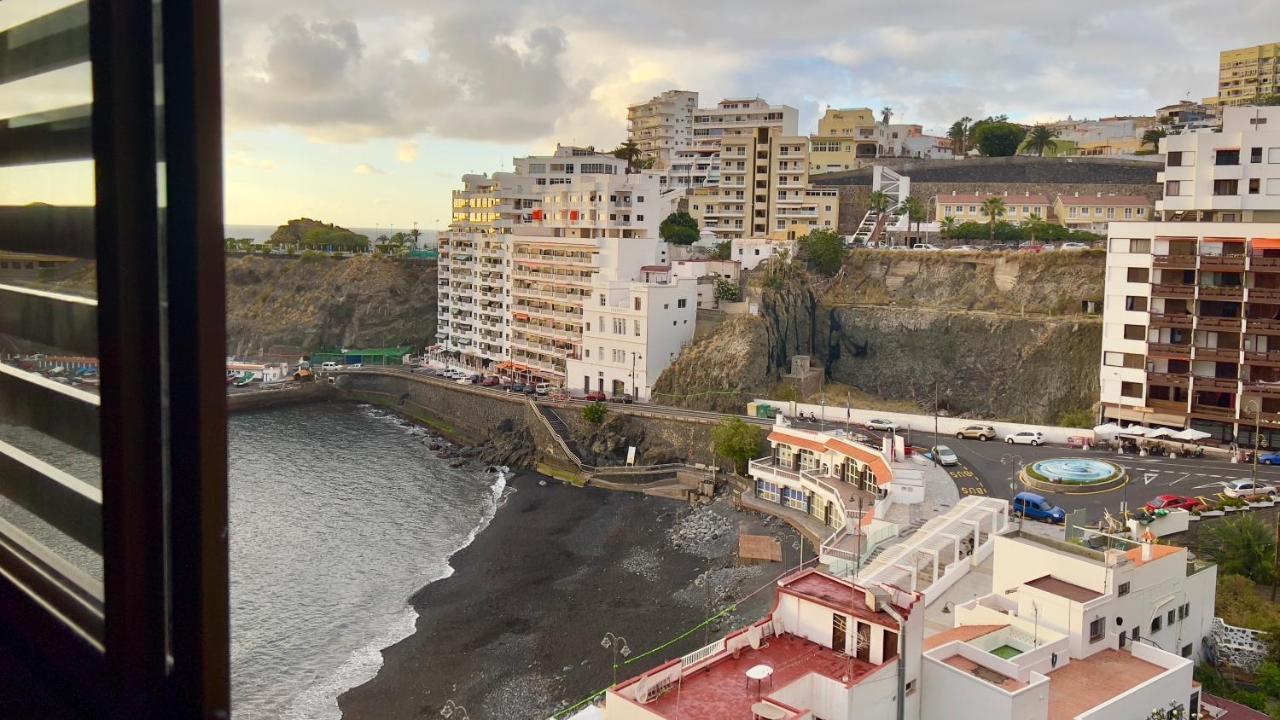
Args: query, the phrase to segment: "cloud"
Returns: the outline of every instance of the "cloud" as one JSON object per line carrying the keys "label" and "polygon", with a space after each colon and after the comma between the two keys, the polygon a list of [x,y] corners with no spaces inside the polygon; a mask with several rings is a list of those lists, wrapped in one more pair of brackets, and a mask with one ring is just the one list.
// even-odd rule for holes
{"label": "cloud", "polygon": [[385,175],[387,173],[367,163],[358,163],[355,167],[353,171],[355,175]]}
{"label": "cloud", "polygon": [[226,156],[226,163],[232,166],[241,167],[258,170],[275,170],[277,166],[274,160],[267,158],[260,158],[247,149],[231,149]]}
{"label": "cloud", "polygon": [[399,162],[408,164],[416,161],[419,153],[419,146],[417,142],[403,142],[398,145],[396,153],[396,157]]}

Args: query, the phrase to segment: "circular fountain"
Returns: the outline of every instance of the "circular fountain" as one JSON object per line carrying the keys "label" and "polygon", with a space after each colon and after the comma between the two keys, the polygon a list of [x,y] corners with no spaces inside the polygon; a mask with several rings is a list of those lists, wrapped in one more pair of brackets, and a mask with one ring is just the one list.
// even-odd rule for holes
{"label": "circular fountain", "polygon": [[1125,468],[1108,460],[1076,458],[1053,458],[1030,463],[1023,467],[1020,477],[1024,484],[1041,491],[1071,493],[1090,493],[1116,489],[1124,485],[1128,478]]}

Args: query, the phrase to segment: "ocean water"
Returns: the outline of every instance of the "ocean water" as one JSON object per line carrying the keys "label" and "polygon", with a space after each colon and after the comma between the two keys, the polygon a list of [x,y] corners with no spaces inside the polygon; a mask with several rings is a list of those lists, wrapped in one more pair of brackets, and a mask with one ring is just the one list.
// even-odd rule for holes
{"label": "ocean water", "polygon": [[416,616],[406,599],[419,588],[453,573],[447,558],[471,542],[500,506],[507,486],[502,478],[473,469],[452,469],[425,446],[423,431],[378,408],[350,405],[303,405],[230,417],[231,618],[233,716],[243,720],[327,720],[341,717],[335,700],[340,693],[373,677],[381,665],[381,649],[413,633]]}

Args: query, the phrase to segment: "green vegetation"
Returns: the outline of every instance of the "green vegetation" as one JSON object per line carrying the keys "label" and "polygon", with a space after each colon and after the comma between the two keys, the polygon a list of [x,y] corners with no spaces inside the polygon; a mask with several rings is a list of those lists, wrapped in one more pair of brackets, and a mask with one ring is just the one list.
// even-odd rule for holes
{"label": "green vegetation", "polygon": [[1201,683],[1206,691],[1268,713],[1274,718],[1280,716],[1280,605],[1270,602],[1262,595],[1258,586],[1247,577],[1237,574],[1224,574],[1219,576],[1216,592],[1215,614],[1230,625],[1266,631],[1265,640],[1268,653],[1254,677],[1253,688],[1243,687],[1207,663],[1198,664],[1195,669],[1195,679]]}
{"label": "green vegetation", "polygon": [[802,252],[807,259],[810,267],[821,274],[828,276],[834,275],[842,265],[847,251],[842,237],[833,232],[824,230],[815,230],[801,240],[800,245]]}
{"label": "green vegetation", "polygon": [[305,250],[300,257],[300,261],[304,263],[312,263],[321,261],[328,257],[326,254],[312,250]]}
{"label": "green vegetation", "polygon": [[988,217],[989,233],[990,242],[994,243],[995,239],[995,230],[996,224],[1000,218],[1004,216],[1006,212],[1006,205],[1002,198],[993,196],[986,199],[981,206],[981,212]]}
{"label": "green vegetation", "polygon": [[717,260],[731,260],[732,242],[727,240],[716,243],[715,249],[711,255],[711,258]]}
{"label": "green vegetation", "polygon": [[1225,575],[1240,575],[1258,584],[1268,584],[1274,579],[1275,545],[1272,528],[1251,516],[1245,515],[1221,522],[1207,531],[1206,550],[1219,565],[1219,572]]}
{"label": "green vegetation", "polygon": [[343,252],[363,252],[368,250],[369,244],[368,237],[342,228],[332,227],[319,227],[307,231],[300,244],[303,248]]}
{"label": "green vegetation", "polygon": [[250,238],[225,238],[225,248],[227,252],[253,252],[253,240]]}
{"label": "green vegetation", "polygon": [[950,127],[947,133],[947,137],[952,141],[952,152],[957,156],[964,156],[970,147],[972,120],[969,116],[965,116],[953,123]]}
{"label": "green vegetation", "polygon": [[1002,115],[981,120],[974,124],[969,132],[972,146],[976,147],[982,155],[990,157],[1006,157],[1015,155],[1026,134],[1026,130],[1021,126],[1008,122],[1006,116]]}
{"label": "green vegetation", "polygon": [[716,301],[729,302],[739,302],[742,298],[741,288],[738,282],[730,280],[726,278],[720,278],[716,280],[713,296]]}
{"label": "green vegetation", "polygon": [[652,167],[652,161],[646,161],[643,157],[643,153],[635,142],[628,140],[621,144],[610,153],[616,158],[627,161],[627,172],[635,172],[646,167]]}
{"label": "green vegetation", "polygon": [[1087,408],[1063,412],[1060,416],[1057,424],[1062,427],[1079,428],[1090,428],[1094,426],[1092,413]]}
{"label": "green vegetation", "polygon": [[1028,154],[1034,153],[1042,158],[1046,151],[1053,151],[1056,147],[1054,140],[1058,135],[1053,129],[1043,125],[1039,125],[1032,128],[1025,138],[1022,144],[1022,150]]}
{"label": "green vegetation", "polygon": [[582,409],[582,417],[586,422],[597,425],[602,424],[607,416],[608,410],[606,404],[599,402],[595,402]]}
{"label": "green vegetation", "polygon": [[1259,95],[1252,103],[1253,105],[1260,106],[1280,106],[1280,94],[1276,94]]}
{"label": "green vegetation", "polygon": [[674,212],[661,222],[659,229],[660,237],[670,243],[678,245],[691,245],[699,239],[699,228],[696,220],[686,212]]}
{"label": "green vegetation", "polygon": [[716,455],[730,460],[733,464],[736,472],[741,474],[746,472],[749,461],[761,455],[762,449],[763,434],[760,428],[746,423],[740,418],[735,417],[726,419],[713,430],[713,445]]}
{"label": "green vegetation", "polygon": [[1150,129],[1144,132],[1141,139],[1140,147],[1150,146],[1153,153],[1158,151],[1158,144],[1161,139],[1167,136],[1167,132],[1161,128]]}
{"label": "green vegetation", "polygon": [[[1070,230],[1064,226],[1048,223],[1027,223],[1016,225],[1003,221],[998,221],[995,225],[993,237],[990,223],[981,223],[972,221],[956,224],[953,220],[944,235],[950,239],[967,240],[995,239],[995,241],[1005,243],[1014,243],[1030,240],[1049,242],[1071,241],[1089,243],[1097,243],[1103,240],[1103,236],[1085,231]],[[942,224],[947,225],[945,218]]]}
{"label": "green vegetation", "polygon": [[954,235],[955,230],[957,226],[956,219],[952,216],[945,216],[939,223],[940,234],[943,240],[950,240]]}
{"label": "green vegetation", "polygon": [[887,210],[891,203],[891,199],[887,194],[882,191],[877,190],[870,193],[868,197],[868,209],[877,212],[883,212]]}
{"label": "green vegetation", "polygon": [[913,221],[916,225],[916,231],[919,232],[920,224],[928,219],[928,210],[924,202],[917,196],[911,194],[904,202],[904,208],[908,216],[909,225]]}

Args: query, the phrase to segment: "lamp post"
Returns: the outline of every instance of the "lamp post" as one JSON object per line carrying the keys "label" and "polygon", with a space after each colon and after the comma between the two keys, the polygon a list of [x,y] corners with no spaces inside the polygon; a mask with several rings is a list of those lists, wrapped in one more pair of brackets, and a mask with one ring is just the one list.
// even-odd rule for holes
{"label": "lamp post", "polygon": [[601,642],[601,646],[612,651],[612,663],[613,685],[616,685],[617,665],[617,656],[620,652],[624,658],[630,655],[631,651],[625,637],[619,636],[607,631]]}
{"label": "lamp post", "polygon": [[1252,411],[1255,416],[1255,424],[1253,438],[1253,451],[1251,465],[1251,473],[1250,478],[1252,482],[1256,483],[1259,450],[1260,432],[1260,413],[1261,405],[1260,400],[1252,399],[1246,405],[1246,411]]}
{"label": "lamp post", "polygon": [[935,466],[939,465],[938,457],[939,421],[939,384],[936,379],[934,383],[935,388],[934,417],[935,423],[933,448],[931,453],[931,457]]}
{"label": "lamp post", "polygon": [[450,698],[440,712],[440,716],[447,718],[453,718],[457,714],[457,720],[469,720],[469,714],[465,708]]}
{"label": "lamp post", "polygon": [[[1011,476],[1010,491],[1016,495],[1016,491],[1017,485],[1021,471],[1024,465],[1024,461],[1019,454],[1004,454],[1000,460],[1001,464],[1006,465],[1010,465],[1013,469]],[[1019,532],[1022,528],[1023,513],[1019,512],[1015,509],[1014,511],[1019,523]]]}
{"label": "lamp post", "polygon": [[635,374],[636,352],[631,350],[632,363],[631,376],[632,400],[638,400],[638,394],[635,381]]}

